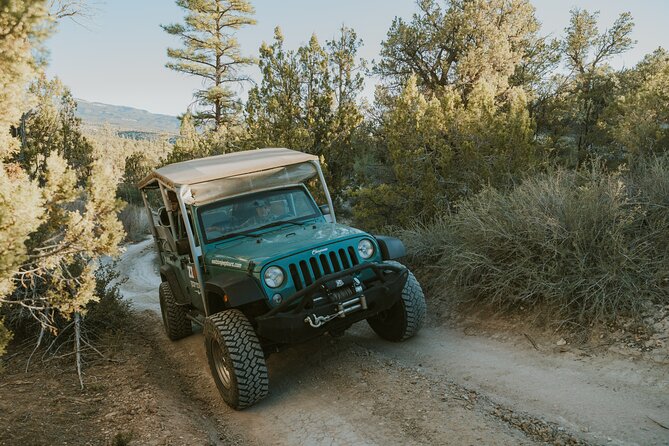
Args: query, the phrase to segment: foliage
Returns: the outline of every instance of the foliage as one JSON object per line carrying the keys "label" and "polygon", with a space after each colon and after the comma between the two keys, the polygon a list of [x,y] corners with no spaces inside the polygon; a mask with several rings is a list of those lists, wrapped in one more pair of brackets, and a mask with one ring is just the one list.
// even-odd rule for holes
{"label": "foliage", "polygon": [[136,139],[124,137],[110,128],[106,128],[86,134],[87,139],[96,146],[104,149],[104,160],[121,179],[117,192],[118,197],[133,204],[142,204],[137,185],[151,170],[163,164],[170,154],[173,148],[169,141],[165,138]]}
{"label": "foliage", "polygon": [[100,336],[123,329],[128,323],[130,319],[130,312],[131,306],[129,302],[123,299],[119,289],[119,274],[116,268],[115,262],[102,263],[96,272],[96,288],[95,292],[99,299],[87,305],[85,318],[83,320],[83,329],[89,337]]}
{"label": "foliage", "polygon": [[[36,65],[31,50],[35,51],[52,24],[44,2],[25,2],[9,0],[0,3],[0,29],[3,34],[0,62],[0,77],[3,87],[3,108],[0,112],[0,125],[13,124],[17,129],[21,113],[30,112],[20,105],[36,104],[31,113],[26,114],[21,127],[21,145],[3,138],[0,144],[0,304],[22,307],[46,328],[56,329],[55,320],[83,313],[88,303],[95,300],[95,265],[98,257],[115,254],[122,235],[122,228],[116,217],[120,204],[109,190],[115,190],[118,176],[109,163],[104,160],[102,150],[95,150],[81,136],[71,96],[57,81],[49,82],[43,77],[36,79],[31,90],[36,99],[21,104],[22,92]],[[7,339],[3,329],[3,351]]]}
{"label": "foliage", "polygon": [[358,192],[354,213],[358,221],[366,227],[376,230],[378,222],[406,225],[416,218],[429,220],[436,212],[451,207],[454,202],[476,192],[486,185],[504,188],[509,187],[538,163],[532,139],[533,127],[527,107],[527,99],[523,90],[517,87],[511,88],[505,97],[500,98],[492,85],[482,82],[476,83],[466,104],[453,86],[440,89],[438,94],[426,95],[419,91],[416,79],[412,77],[398,97],[393,99],[382,119],[380,132],[388,154],[393,175],[383,183],[369,186]]}
{"label": "foliage", "polygon": [[121,225],[116,216],[121,204],[108,190],[115,190],[117,178],[111,168],[98,157],[93,164],[91,174],[84,190],[76,186],[76,173],[59,157],[53,154],[47,162],[46,184],[40,191],[44,211],[39,228],[31,234],[26,244],[27,256],[22,264],[18,265],[11,272],[15,291],[3,302],[21,305],[35,312],[36,317],[46,323],[50,323],[47,310],[55,309],[65,317],[81,312],[89,301],[94,300],[94,278],[95,266],[91,261],[103,255],[115,255],[123,234]]}
{"label": "foliage", "polygon": [[5,326],[4,322],[4,318],[0,318],[0,358],[4,355],[6,351],[6,347],[12,339],[12,334]]}
{"label": "foliage", "polygon": [[[2,109],[0,116],[0,128],[8,129],[12,126],[16,126],[21,116],[26,97],[23,88],[33,75],[36,64],[32,51],[50,32],[51,24],[47,19],[48,13],[45,0],[1,0],[0,5],[0,102]],[[0,134],[0,160],[16,149],[16,142],[11,139],[9,132],[3,130]]]}
{"label": "foliage", "polygon": [[536,310],[537,321],[586,327],[594,321],[610,321],[621,315],[638,315],[644,302],[650,300],[667,303],[666,281],[669,276],[669,259],[666,245],[658,246],[659,238],[666,240],[666,226],[669,216],[666,205],[669,170],[669,161],[665,158],[640,164],[634,173],[608,173],[599,167],[577,171],[559,170],[530,179],[506,194],[489,187],[476,196],[461,202],[457,212],[441,216],[433,222],[405,230],[403,235],[415,260],[435,270],[434,288],[454,302],[465,302],[493,307],[501,311],[521,311]]}
{"label": "foliage", "polygon": [[202,78],[206,87],[195,92],[195,98],[201,108],[193,116],[197,124],[210,124],[216,131],[224,125],[234,121],[239,108],[238,102],[230,85],[247,79],[238,70],[253,63],[253,58],[241,56],[240,47],[232,32],[256,23],[252,16],[255,10],[247,0],[176,0],[176,4],[186,11],[185,23],[166,25],[162,27],[168,34],[179,37],[184,48],[169,48],[167,54],[172,61],[166,65],[173,70]]}
{"label": "foliage", "polygon": [[262,43],[259,64],[263,76],[261,84],[250,91],[246,107],[246,122],[248,137],[246,144],[248,148],[279,146],[302,150],[320,157],[326,162],[326,174],[335,191],[343,187],[350,174],[354,152],[352,142],[356,129],[362,122],[362,115],[357,104],[357,98],[362,88],[363,78],[359,71],[363,65],[356,62],[356,54],[362,43],[351,28],[342,27],[336,38],[322,46],[313,34],[308,43],[294,51],[284,49],[284,36],[277,26],[273,44]]}
{"label": "foliage", "polygon": [[119,219],[123,225],[124,231],[126,235],[126,240],[133,242],[138,242],[146,238],[150,233],[149,220],[143,205],[127,204],[119,214]]}
{"label": "foliage", "polygon": [[521,60],[533,54],[530,50],[537,49],[539,23],[534,15],[534,7],[526,0],[446,0],[443,7],[435,0],[419,0],[417,4],[419,9],[410,22],[395,18],[382,45],[381,60],[375,67],[375,72],[381,75],[393,85],[401,88],[412,75],[416,77],[418,85],[433,91],[441,87],[456,86],[464,99],[479,81],[483,80],[497,91],[503,91],[510,85],[509,80]]}
{"label": "foliage", "polygon": [[666,152],[669,148],[669,55],[665,49],[659,49],[645,57],[635,68],[622,73],[620,77],[620,82],[623,86],[614,102],[604,112],[602,127],[611,133],[611,144],[617,147],[629,158],[656,153]]}
{"label": "foliage", "polygon": [[[10,136],[9,128],[18,126],[26,96],[22,90],[34,72],[35,62],[31,51],[36,44],[48,34],[49,28],[46,18],[47,13],[45,1],[2,0],[0,4],[0,72],[0,128],[7,129],[0,132],[0,297],[6,295],[12,288],[11,271],[19,264],[24,261],[26,256],[24,244],[29,234],[38,227],[42,213],[39,192],[23,172],[13,166],[5,166],[4,159],[15,151],[18,145]],[[0,354],[4,352],[9,336],[3,326],[0,330]]]}
{"label": "foliage", "polygon": [[620,162],[620,154],[611,150],[606,134],[601,132],[602,117],[607,107],[615,101],[616,95],[620,94],[615,73],[607,62],[613,57],[630,49],[634,43],[630,36],[633,28],[633,22],[630,13],[622,13],[608,30],[600,31],[597,25],[598,14],[575,8],[571,13],[570,25],[565,29],[565,36],[561,44],[561,51],[565,66],[568,71],[568,75],[556,75],[552,80],[553,86],[549,98],[535,110],[539,134],[546,139],[545,144],[556,146],[560,163],[569,166],[580,166],[594,158],[607,158],[613,165]]}
{"label": "foliage", "polygon": [[188,112],[181,118],[180,134],[176,141],[172,150],[167,159],[167,163],[174,163],[204,157],[210,155],[210,147],[207,146],[205,138],[198,132],[193,121],[192,113]]}
{"label": "foliage", "polygon": [[81,120],[76,117],[76,103],[68,89],[57,79],[49,81],[44,73],[40,73],[37,79],[30,85],[29,92],[35,105],[31,110],[24,114],[20,130],[22,139],[22,148],[13,159],[29,174],[31,179],[38,179],[41,184],[45,181],[46,163],[52,152],[59,153],[80,175],[79,182],[81,183],[89,176],[92,160],[92,147],[80,130]]}

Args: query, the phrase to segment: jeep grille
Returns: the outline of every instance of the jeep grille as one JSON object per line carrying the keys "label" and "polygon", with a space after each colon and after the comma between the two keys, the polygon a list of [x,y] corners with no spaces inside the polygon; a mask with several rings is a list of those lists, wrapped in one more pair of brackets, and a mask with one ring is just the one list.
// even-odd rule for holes
{"label": "jeep grille", "polygon": [[303,260],[298,263],[291,263],[289,266],[289,271],[295,286],[296,290],[300,290],[307,286],[311,285],[314,281],[325,275],[344,270],[357,265],[360,263],[355,250],[352,246],[346,248],[342,248],[337,251],[331,251],[310,257],[308,261]]}

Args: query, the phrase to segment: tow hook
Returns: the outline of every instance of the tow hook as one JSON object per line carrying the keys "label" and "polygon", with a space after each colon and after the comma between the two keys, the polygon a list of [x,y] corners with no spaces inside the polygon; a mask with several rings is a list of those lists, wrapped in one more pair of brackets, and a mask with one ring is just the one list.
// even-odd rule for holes
{"label": "tow hook", "polygon": [[343,318],[350,313],[359,310],[365,310],[368,308],[366,298],[364,295],[360,295],[360,296],[337,305],[338,312],[324,316],[318,316],[315,314],[310,315],[305,318],[304,322],[309,324],[312,328],[317,328],[334,319],[339,317]]}
{"label": "tow hook", "polygon": [[318,328],[333,319],[339,317],[341,312],[340,312],[326,316],[317,316],[314,314],[306,317],[304,321],[314,328]]}

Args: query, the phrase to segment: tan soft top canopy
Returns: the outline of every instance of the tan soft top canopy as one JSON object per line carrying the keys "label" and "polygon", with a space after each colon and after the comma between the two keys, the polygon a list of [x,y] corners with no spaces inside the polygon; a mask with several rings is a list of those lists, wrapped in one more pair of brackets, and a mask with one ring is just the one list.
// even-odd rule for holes
{"label": "tan soft top canopy", "polygon": [[155,181],[159,180],[169,187],[173,187],[191,185],[263,171],[279,167],[293,165],[311,161],[318,161],[318,157],[308,154],[284,148],[265,148],[260,149],[233,153],[197,159],[168,165],[155,170],[140,182],[138,186],[143,188]]}

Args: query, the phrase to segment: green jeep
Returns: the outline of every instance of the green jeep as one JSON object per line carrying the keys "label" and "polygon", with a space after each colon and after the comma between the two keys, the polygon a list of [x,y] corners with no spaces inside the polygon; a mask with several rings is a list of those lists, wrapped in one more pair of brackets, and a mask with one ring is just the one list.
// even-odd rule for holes
{"label": "green jeep", "polygon": [[[355,322],[366,320],[378,336],[391,341],[402,341],[416,334],[422,324],[426,310],[423,292],[415,277],[396,260],[405,255],[404,245],[395,238],[372,235],[336,222],[331,198],[317,157],[289,149],[271,148],[227,154],[173,164],[155,170],[139,184],[161,264],[159,294],[162,317],[167,335],[173,341],[192,334],[192,323],[202,325],[209,364],[216,384],[226,403],[237,410],[248,407],[268,394],[267,355],[285,346],[305,341],[326,333],[339,336]],[[318,207],[313,195],[323,197],[324,203]]]}

